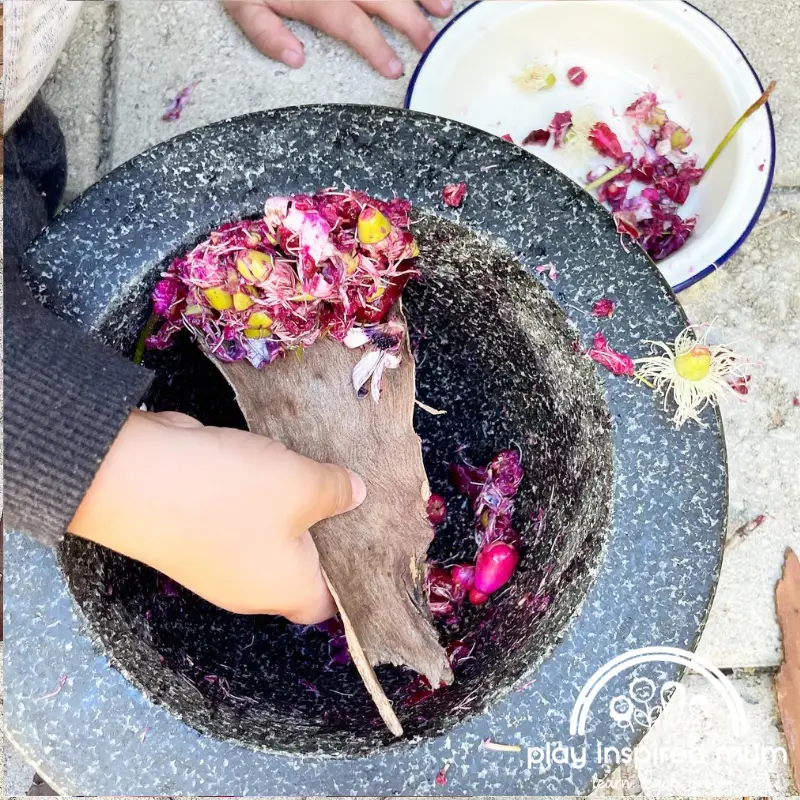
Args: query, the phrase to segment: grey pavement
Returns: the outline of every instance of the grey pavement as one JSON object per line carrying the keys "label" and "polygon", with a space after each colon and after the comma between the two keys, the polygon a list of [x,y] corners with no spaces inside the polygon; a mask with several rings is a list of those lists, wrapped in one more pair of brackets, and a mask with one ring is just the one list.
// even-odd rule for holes
{"label": "grey pavement", "polygon": [[[745,698],[755,740],[766,746],[781,739],[771,689],[771,679],[782,654],[772,595],[787,545],[800,550],[800,497],[795,476],[800,458],[800,408],[793,403],[800,394],[800,202],[800,9],[796,0],[768,0],[767,4],[733,0],[700,0],[697,4],[721,23],[742,47],[763,78],[779,80],[772,103],[778,138],[777,184],[757,229],[735,257],[716,273],[679,296],[692,322],[714,322],[713,339],[731,344],[754,361],[752,389],[746,403],[730,403],[723,408],[730,474],[729,536],[720,583],[698,652],[719,667],[736,669],[730,680]],[[46,89],[46,96],[60,114],[68,144],[71,169],[68,191],[73,197],[102,174],[150,146],[199,125],[264,108],[312,102],[349,102],[400,106],[416,55],[400,36],[388,34],[407,64],[406,78],[390,82],[374,74],[349,49],[297,23],[291,25],[306,44],[307,65],[295,72],[256,53],[216,2],[123,0],[114,5],[88,1],[79,26]],[[789,791],[788,770],[778,765],[746,775],[727,764],[703,771],[641,763],[612,777],[596,794],[743,795],[783,795]],[[666,725],[654,728],[643,742],[667,747],[674,737],[713,744],[725,731],[712,714],[689,721],[677,734]],[[194,78],[201,78],[188,107],[176,123],[160,119],[167,100]],[[760,514],[769,516],[764,524],[744,539],[734,534],[739,526]],[[688,677],[687,684],[702,692]]]}

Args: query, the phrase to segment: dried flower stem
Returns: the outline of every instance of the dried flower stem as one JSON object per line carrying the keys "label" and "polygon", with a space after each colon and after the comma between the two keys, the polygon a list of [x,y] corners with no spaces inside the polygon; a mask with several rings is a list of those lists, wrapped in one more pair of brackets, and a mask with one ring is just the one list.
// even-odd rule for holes
{"label": "dried flower stem", "polygon": [[500,752],[510,752],[519,753],[522,749],[520,745],[514,745],[502,744],[494,742],[489,739],[484,739],[481,744],[481,748],[485,750]]}
{"label": "dried flower stem", "polygon": [[160,318],[155,314],[151,314],[144,326],[139,336],[132,360],[135,365],[141,365],[146,347],[146,341],[153,332]]}
{"label": "dried flower stem", "polygon": [[757,224],[753,229],[753,233],[755,233],[771,226],[793,215],[795,213],[790,209],[784,209],[771,217]]}
{"label": "dried flower stem", "polygon": [[437,416],[446,414],[448,412],[445,410],[440,410],[432,407],[428,405],[417,399],[415,399],[415,404],[420,408],[433,416]]}
{"label": "dried flower stem", "polygon": [[67,681],[67,674],[62,674],[59,679],[57,688],[53,691],[42,695],[37,699],[41,700],[50,699],[58,695],[64,687]]}
{"label": "dried flower stem", "polygon": [[616,167],[610,170],[595,180],[585,186],[584,189],[588,192],[590,192],[626,171],[627,167],[623,164]]}
{"label": "dried flower stem", "polygon": [[704,168],[704,177],[715,161],[748,118],[767,102],[776,85],[776,81],[772,80],[769,84],[761,96],[746,110],[729,131],[717,147],[708,160]]}

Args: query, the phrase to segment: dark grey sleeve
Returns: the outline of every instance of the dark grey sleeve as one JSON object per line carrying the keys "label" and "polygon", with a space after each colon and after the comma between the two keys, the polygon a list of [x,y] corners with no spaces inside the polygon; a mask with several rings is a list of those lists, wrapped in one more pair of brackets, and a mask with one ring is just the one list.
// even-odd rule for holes
{"label": "dark grey sleeve", "polygon": [[5,525],[26,532],[43,543],[53,544],[60,540],[125,419],[138,404],[152,381],[152,372],[136,366],[113,349],[94,341],[84,331],[58,318],[38,303],[7,259],[4,277],[4,379]]}

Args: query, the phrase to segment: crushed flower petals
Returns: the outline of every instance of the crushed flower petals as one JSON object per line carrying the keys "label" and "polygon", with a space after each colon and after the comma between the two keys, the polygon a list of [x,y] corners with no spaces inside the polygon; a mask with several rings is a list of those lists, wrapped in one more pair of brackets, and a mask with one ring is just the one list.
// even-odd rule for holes
{"label": "crushed flower petals", "polygon": [[749,386],[751,379],[751,375],[747,375],[735,378],[728,381],[732,389],[740,395],[747,395],[749,392]]}
{"label": "crushed flower petals", "polygon": [[616,375],[625,376],[633,376],[635,371],[633,360],[625,354],[616,351],[610,347],[605,337],[600,331],[594,334],[593,347],[588,350],[587,354],[592,360],[601,365]]}
{"label": "crushed flower petals", "polygon": [[524,91],[539,91],[552,88],[556,82],[556,77],[548,67],[540,65],[532,65],[527,67],[513,79],[514,83]]}
{"label": "crushed flower petals", "polygon": [[446,762],[436,775],[435,781],[437,785],[442,785],[442,786],[447,784],[447,773],[450,767],[450,763]]}
{"label": "crushed flower petals", "polygon": [[535,145],[546,145],[550,138],[551,132],[547,129],[535,129],[530,131],[522,141],[522,146]]}
{"label": "crushed flower petals", "polygon": [[513,139],[509,133],[506,133],[500,137],[501,139],[510,143],[514,143]]}
{"label": "crushed flower petals", "polygon": [[622,161],[624,156],[622,147],[616,134],[610,129],[608,125],[602,122],[598,122],[592,126],[589,132],[588,137],[589,142],[600,155],[611,158],[616,162]]}
{"label": "crushed flower petals", "polygon": [[581,86],[586,79],[587,75],[584,69],[579,66],[572,66],[567,73],[567,77],[570,83],[575,86]]}
{"label": "crushed flower petals", "polygon": [[[669,118],[654,92],[648,92],[635,99],[626,109],[619,123],[627,120],[632,129],[632,148],[626,152],[617,133],[605,122],[597,120],[590,108],[556,113],[547,130],[552,136],[554,150],[567,144],[573,157],[597,154],[617,165],[612,169],[608,164],[591,170],[587,176],[586,192],[598,191],[598,200],[606,205],[612,213],[624,249],[629,239],[634,239],[655,262],[663,261],[684,246],[695,230],[697,217],[681,217],[679,210],[688,200],[693,186],[697,185],[744,121],[766,102],[775,85],[772,81],[763,94],[738,120],[702,168],[697,165],[697,156],[686,152],[694,139],[688,129]],[[548,145],[549,140],[543,129],[533,129],[522,144]],[[568,79],[574,83],[585,80],[585,74],[579,66],[568,70]]]}
{"label": "crushed flower petals", "polygon": [[552,133],[554,141],[554,148],[559,148],[563,146],[567,135],[573,123],[572,112],[569,110],[564,112],[557,112],[553,117],[549,126],[549,131]]}
{"label": "crushed flower petals", "polygon": [[446,185],[442,191],[443,202],[449,207],[456,208],[460,207],[467,193],[467,184],[463,183],[452,184]]}
{"label": "crushed flower petals", "polygon": [[749,362],[735,354],[729,347],[722,345],[711,345],[707,343],[709,325],[696,326],[692,325],[680,332],[673,343],[648,341],[656,355],[636,360],[637,376],[653,384],[655,390],[664,393],[664,407],[666,411],[670,395],[676,407],[672,420],[678,428],[690,419],[704,426],[699,414],[710,404],[718,406],[721,398],[730,394],[739,395],[731,382],[745,375]]}
{"label": "crushed flower petals", "polygon": [[[429,609],[433,616],[444,618],[448,624],[458,622],[457,614],[467,600],[474,605],[485,603],[491,594],[505,584],[516,569],[523,537],[514,529],[512,522],[514,499],[524,475],[519,450],[504,450],[495,455],[486,468],[480,468],[467,464],[450,464],[451,481],[457,490],[471,499],[475,523],[475,536],[477,544],[476,564],[457,564],[448,570],[435,564],[427,564],[424,587]],[[497,551],[488,552],[495,545],[502,545]]]}
{"label": "crushed flower petals", "polygon": [[539,274],[546,273],[548,278],[553,281],[557,280],[558,277],[558,273],[554,264],[550,263],[545,263],[547,264],[542,264],[535,267],[535,271]]}
{"label": "crushed flower petals", "polygon": [[432,493],[428,499],[426,507],[428,518],[432,525],[437,526],[442,524],[445,520],[447,516],[447,510],[445,498],[438,494]]}
{"label": "crushed flower petals", "polygon": [[188,329],[209,354],[228,362],[246,359],[260,369],[291,350],[301,351],[326,335],[351,347],[371,345],[353,372],[353,384],[359,390],[371,376],[373,399],[379,397],[382,373],[399,365],[403,335],[400,322],[384,320],[409,279],[416,274],[417,245],[409,228],[410,203],[399,198],[385,203],[361,192],[326,189],[312,196],[272,197],[265,202],[263,218],[226,223],[182,257],[176,258],[153,289],[153,310],[162,324],[145,342],[149,349],[169,348],[180,330]]}
{"label": "crushed flower petals", "polygon": [[594,303],[592,309],[592,316],[599,317],[612,318],[616,304],[612,299],[604,297]]}
{"label": "crushed flower petals", "polygon": [[201,78],[196,78],[178,92],[174,98],[170,100],[165,111],[162,116],[162,121],[175,121],[179,119],[183,111],[188,104],[195,89],[201,81]]}

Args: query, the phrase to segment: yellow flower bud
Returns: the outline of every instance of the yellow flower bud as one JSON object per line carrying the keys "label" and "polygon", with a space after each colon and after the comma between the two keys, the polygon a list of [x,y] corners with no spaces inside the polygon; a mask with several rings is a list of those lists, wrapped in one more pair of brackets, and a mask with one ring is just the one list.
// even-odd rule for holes
{"label": "yellow flower bud", "polygon": [[672,149],[677,150],[683,150],[691,143],[692,139],[691,135],[684,129],[679,127],[672,133],[670,141]]}
{"label": "yellow flower bud", "polygon": [[377,290],[371,294],[366,298],[367,302],[371,302],[377,299],[382,296],[385,291],[385,287],[379,286]]}
{"label": "yellow flower bud", "polygon": [[265,329],[271,327],[273,321],[264,311],[258,311],[251,314],[248,319],[248,325],[252,328]]}
{"label": "yellow flower bud", "polygon": [[694,382],[704,379],[708,374],[710,370],[712,359],[711,351],[708,347],[697,345],[689,351],[676,356],[674,362],[676,372],[684,379]]}
{"label": "yellow flower bud", "polygon": [[252,339],[268,338],[271,334],[268,329],[260,328],[246,328],[244,332],[245,337]]}
{"label": "yellow flower bud", "polygon": [[233,298],[226,290],[220,287],[213,287],[203,290],[203,293],[207,299],[210,306],[217,311],[223,311],[233,307]]}
{"label": "yellow flower bud", "polygon": [[271,255],[254,250],[249,250],[236,261],[236,268],[245,280],[251,283],[255,283],[263,281],[269,274],[273,267],[273,259]]}
{"label": "yellow flower bud", "polygon": [[233,296],[233,305],[236,311],[242,311],[252,306],[254,301],[252,299],[248,294],[240,291],[235,293]]}
{"label": "yellow flower bud", "polygon": [[358,220],[357,228],[359,241],[365,244],[376,244],[388,237],[391,232],[392,228],[391,224],[384,214],[373,207],[368,206],[362,210]]}
{"label": "yellow flower bud", "polygon": [[347,274],[352,274],[357,269],[359,262],[357,258],[354,255],[346,253],[342,253],[341,258],[345,266]]}

